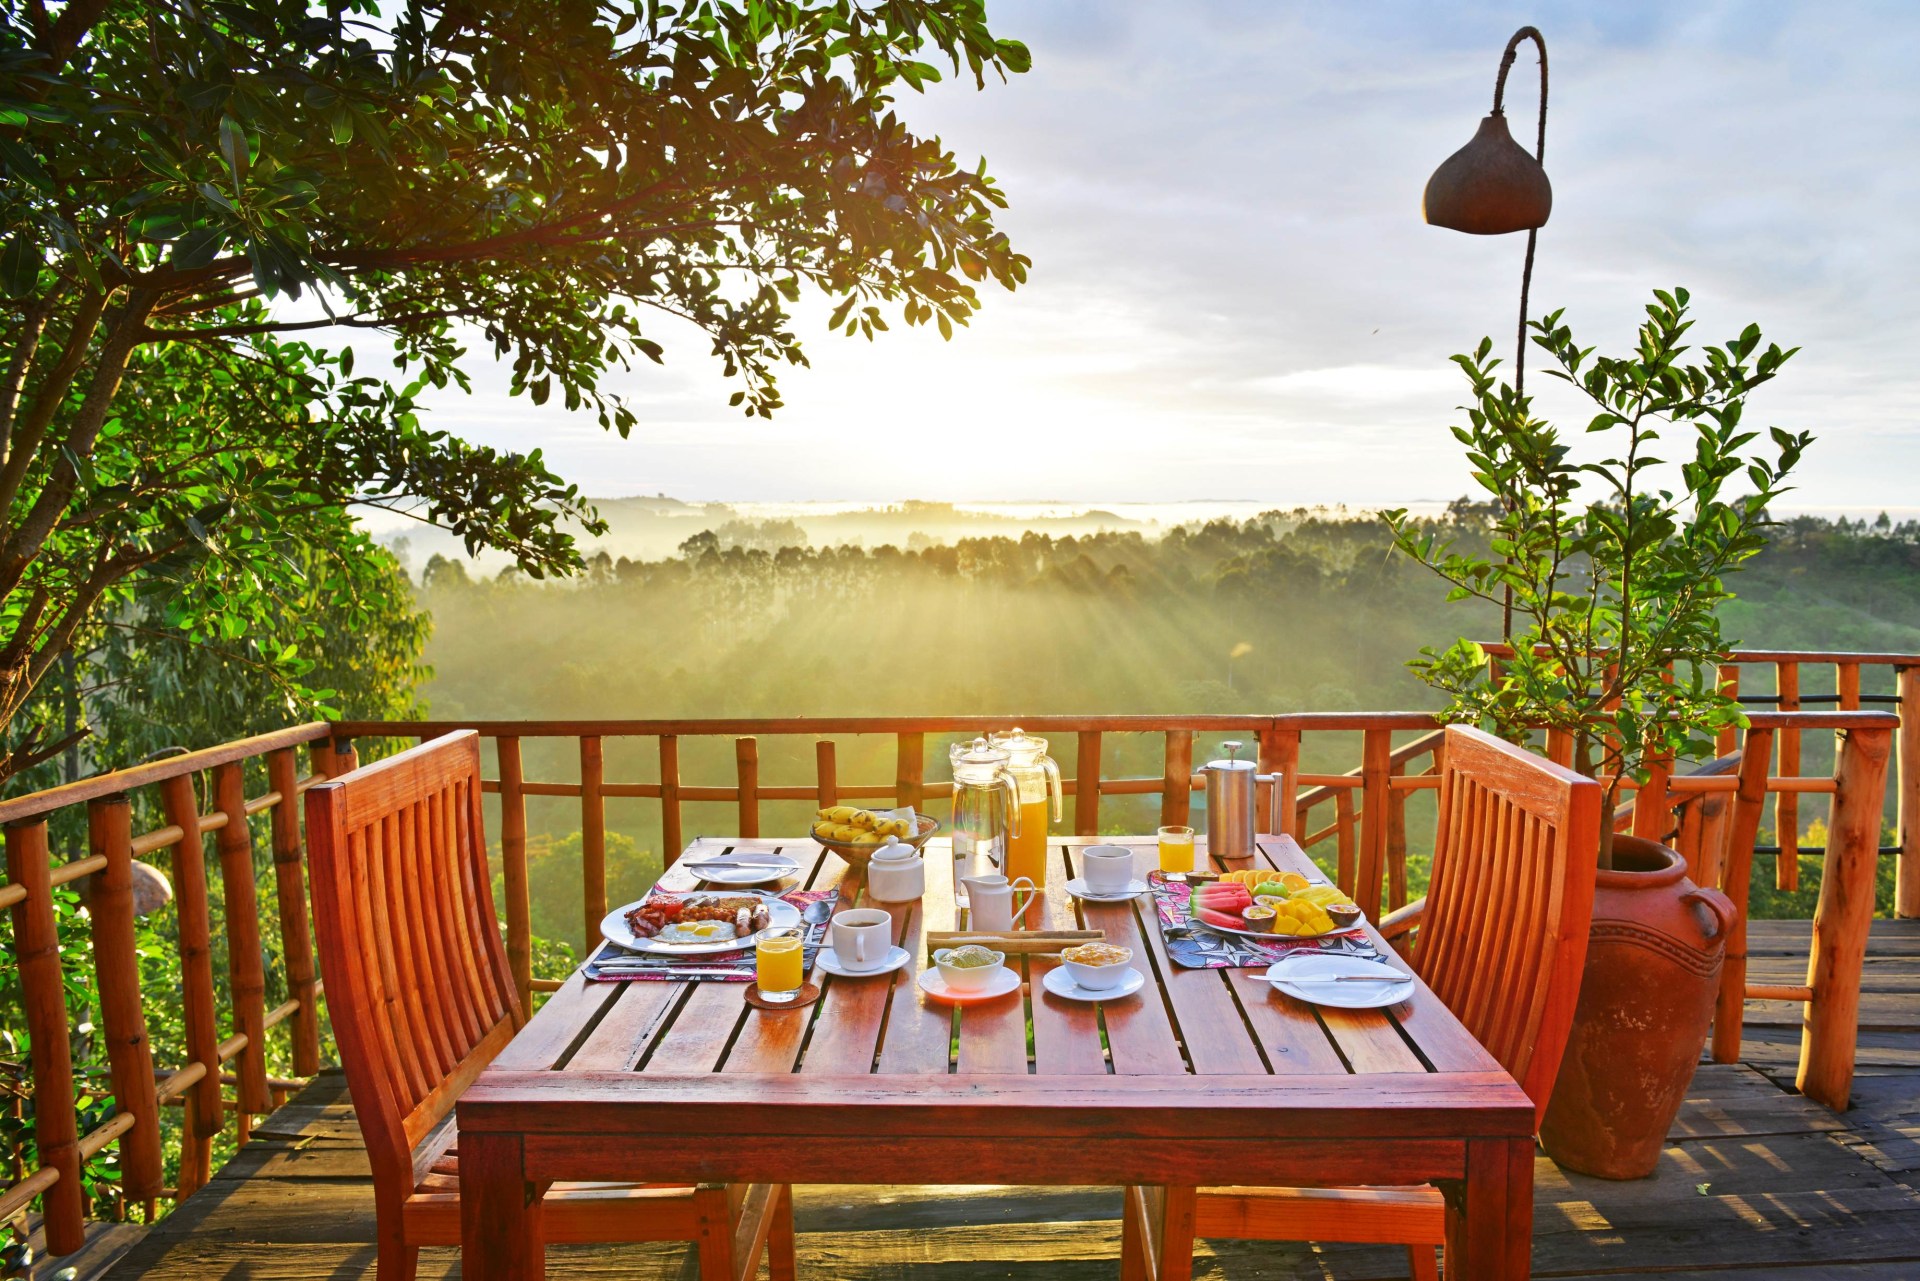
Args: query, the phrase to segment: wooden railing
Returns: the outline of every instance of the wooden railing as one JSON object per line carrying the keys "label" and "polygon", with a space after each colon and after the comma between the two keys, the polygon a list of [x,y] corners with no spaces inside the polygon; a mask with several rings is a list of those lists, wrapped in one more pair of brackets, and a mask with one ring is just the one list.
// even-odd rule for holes
{"label": "wooden railing", "polygon": [[[1733,650],[1718,668],[1721,686],[1748,709],[1790,712],[1822,707],[1847,712],[1880,707],[1899,715],[1891,771],[1896,797],[1896,840],[1878,852],[1897,858],[1894,915],[1904,918],[1920,917],[1920,654],[1798,650]],[[1801,791],[1777,790],[1773,793],[1775,843],[1756,845],[1755,854],[1773,858],[1775,887],[1788,893],[1798,889],[1801,858],[1822,853],[1801,847]],[[1798,722],[1782,728],[1774,739],[1772,774],[1793,777],[1803,769],[1803,733],[1817,727]],[[1718,753],[1723,758],[1739,750],[1740,730],[1730,727],[1719,736]],[[1863,673],[1883,671],[1888,689],[1864,690]],[[1831,687],[1809,690],[1804,683],[1811,674],[1824,686],[1830,672]],[[1497,658],[1511,651],[1494,642],[1485,648]]]}
{"label": "wooden railing", "polygon": [[[657,804],[662,855],[669,863],[701,825],[757,836],[768,806],[786,805],[781,831],[812,806],[870,800],[945,811],[945,743],[1011,726],[1012,716],[677,720],[350,722],[301,726],[0,803],[9,866],[0,906],[11,909],[32,1055],[34,1123],[40,1162],[0,1194],[0,1218],[41,1198],[50,1252],[78,1249],[87,1217],[80,1166],[109,1145],[119,1143],[121,1207],[187,1195],[207,1181],[213,1140],[229,1125],[243,1142],[250,1121],[320,1066],[320,998],[307,917],[299,794],[315,781],[353,768],[356,740],[423,740],[455,728],[474,728],[491,742],[496,769],[484,785],[494,800],[509,954],[523,998],[557,985],[534,980],[528,859],[530,801],[577,806],[582,846],[582,929],[591,938],[607,908],[608,802],[629,799]],[[1076,834],[1188,821],[1202,778],[1194,768],[1228,738],[1251,743],[1262,771],[1278,779],[1261,790],[1262,811],[1311,848],[1327,843],[1340,880],[1374,916],[1407,897],[1408,805],[1435,787],[1439,741],[1429,714],[1404,712],[1225,716],[1048,716],[1019,718],[1023,727],[1054,740]],[[1847,753],[1835,778],[1656,775],[1657,813],[1690,794],[1725,795],[1741,785],[1777,797],[1819,792],[1855,798],[1824,853],[1843,872],[1824,877],[1817,937],[1825,968],[1807,984],[1810,1008],[1840,1011],[1859,975],[1853,928],[1871,914],[1873,844],[1863,783],[1843,792]],[[154,1069],[140,984],[130,892],[133,860],[165,852],[171,859],[178,928],[178,991],[185,1027],[185,1061]],[[79,1134],[66,990],[53,891],[88,877],[96,1025],[105,1042],[115,1114],[85,1135]],[[1882,712],[1756,712],[1753,725],[1773,733],[1844,730],[1849,743],[1889,742],[1898,722]],[[224,910],[229,1009],[218,1010],[210,880],[217,878]],[[184,1107],[178,1181],[167,1186],[159,1110],[172,1102]],[[263,957],[258,889],[273,876],[281,942],[278,957]],[[264,1054],[268,1030],[287,1023],[293,1077],[271,1078]],[[55,859],[50,830],[84,829],[86,849]],[[270,823],[271,863],[256,859],[250,818]],[[842,749],[861,766],[893,777],[841,781]],[[1919,714],[1909,701],[1900,746],[1909,769]],[[727,782],[682,767],[682,755],[731,773]],[[1902,775],[1903,839],[1915,811]],[[135,809],[158,817],[149,830],[134,832]],[[1901,670],[1902,697],[1911,697],[1915,664]],[[268,975],[287,999],[267,1009]],[[528,777],[528,754],[547,771],[562,777]],[[207,833],[217,841],[211,866],[203,848]]]}
{"label": "wooden railing", "polygon": [[[0,803],[8,869],[0,902],[12,915],[19,983],[31,1053],[31,1103],[39,1164],[0,1194],[0,1222],[41,1197],[47,1250],[59,1256],[82,1248],[88,1217],[81,1167],[113,1143],[118,1145],[119,1206],[143,1205],[150,1219],[160,1197],[184,1198],[209,1180],[213,1143],[230,1121],[244,1143],[252,1116],[265,1114],[320,1067],[319,985],[309,927],[299,794],[317,780],[352,767],[333,752],[326,724],[315,723],[183,755]],[[141,983],[133,894],[133,860],[168,852],[177,928],[177,994],[185,1027],[186,1061],[155,1068]],[[78,1133],[80,1087],[72,1061],[68,981],[62,954],[54,891],[64,885],[85,886],[93,958],[93,1016],[108,1059],[113,1115],[86,1134]],[[263,868],[255,856],[251,818],[266,813],[277,904],[284,1001],[268,1010],[258,895]],[[55,814],[84,806],[86,851],[54,862],[49,828]],[[225,932],[229,1008],[223,1029],[214,970],[210,881],[218,884]],[[177,1182],[165,1184],[161,1108],[183,1106]],[[288,1023],[294,1078],[270,1078],[265,1054],[267,1032]],[[136,834],[133,799],[141,794],[161,824]],[[204,843],[210,833],[215,840],[217,874],[210,878]],[[249,766],[266,788],[247,796]],[[309,770],[297,760],[302,746],[309,750]]]}
{"label": "wooden railing", "polygon": [[[1691,773],[1659,781],[1637,799],[1631,823],[1636,834],[1670,843],[1685,855],[1694,882],[1723,889],[1739,909],[1727,943],[1712,1038],[1713,1058],[1726,1063],[1738,1062],[1747,1000],[1783,1000],[1804,1003],[1802,1042],[1796,1085],[1803,1093],[1841,1111],[1848,1106],[1857,1045],[1859,993],[1874,906],[1886,774],[1894,732],[1902,727],[1889,714],[1868,712],[1754,713],[1737,752]],[[1807,794],[1828,794],[1832,806],[1805,983],[1788,985],[1747,982],[1747,911],[1756,838],[1768,795],[1779,801]],[[1831,731],[1836,739],[1832,776],[1775,776],[1768,766],[1781,735]]]}
{"label": "wooden railing", "polygon": [[[582,921],[589,938],[606,912],[606,803],[611,797],[658,801],[663,858],[669,864],[684,846],[686,811],[692,805],[729,806],[737,835],[759,835],[765,803],[804,800],[822,806],[849,801],[876,801],[939,811],[946,805],[948,784],[942,760],[930,786],[928,738],[936,735],[935,757],[944,757],[946,742],[1019,725],[1054,741],[1075,834],[1098,835],[1106,798],[1158,796],[1160,824],[1185,824],[1205,778],[1195,771],[1196,735],[1205,735],[1208,757],[1220,741],[1237,739],[1251,745],[1261,770],[1278,781],[1261,787],[1260,813],[1280,815],[1278,825],[1310,846],[1329,839],[1340,842],[1341,878],[1370,911],[1378,911],[1384,884],[1405,898],[1405,839],[1387,820],[1401,809],[1388,801],[1395,788],[1416,782],[1394,774],[1433,748],[1393,743],[1396,734],[1429,739],[1437,725],[1428,713],[1396,712],[1274,715],[795,718],[772,720],[342,722],[333,728],[340,739],[394,738],[417,742],[456,729],[474,729],[492,743],[498,770],[483,786],[498,797],[503,893],[510,960],[524,996],[558,985],[533,979],[528,880],[528,799],[539,797],[578,799],[583,863]],[[839,778],[840,740],[879,735],[894,739],[892,781],[843,782]],[[812,740],[812,780],[771,785],[761,778],[762,739],[781,737]],[[690,783],[681,776],[682,747],[702,739],[732,739],[733,781],[728,784]],[[523,767],[527,743],[571,739],[580,765],[573,780],[529,780]],[[655,778],[644,782],[606,780],[605,759],[611,741],[652,740]],[[1142,736],[1158,736],[1157,773],[1115,777],[1106,769],[1116,738],[1130,745]],[[1351,799],[1355,792],[1364,798],[1348,822],[1317,832],[1303,830],[1321,796]],[[1361,764],[1348,772],[1303,769],[1303,762],[1337,749],[1339,738],[1358,739]]]}

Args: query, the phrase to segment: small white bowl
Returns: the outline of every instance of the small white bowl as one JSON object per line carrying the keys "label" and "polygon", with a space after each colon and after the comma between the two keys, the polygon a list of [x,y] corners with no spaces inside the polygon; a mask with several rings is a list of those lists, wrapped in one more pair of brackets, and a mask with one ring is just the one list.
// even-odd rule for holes
{"label": "small white bowl", "polygon": [[973,992],[982,990],[990,986],[996,981],[996,976],[1004,969],[1005,953],[992,951],[993,960],[991,964],[966,967],[950,965],[945,959],[954,949],[942,949],[933,954],[938,971],[949,987],[956,991]]}
{"label": "small white bowl", "polygon": [[1119,986],[1128,972],[1133,955],[1132,949],[1121,948],[1125,955],[1119,960],[1103,965],[1092,965],[1063,957],[1063,965],[1078,986],[1088,990],[1106,990]]}

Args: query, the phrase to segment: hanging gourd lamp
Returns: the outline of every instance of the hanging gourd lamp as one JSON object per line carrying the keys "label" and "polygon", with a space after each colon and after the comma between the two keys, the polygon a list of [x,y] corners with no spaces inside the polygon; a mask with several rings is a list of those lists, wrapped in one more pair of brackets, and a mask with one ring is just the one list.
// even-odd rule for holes
{"label": "hanging gourd lamp", "polygon": [[[1508,41],[1497,76],[1492,113],[1482,120],[1474,137],[1439,166],[1427,182],[1423,198],[1423,216],[1427,223],[1472,234],[1489,236],[1527,230],[1528,241],[1522,281],[1515,390],[1524,391],[1525,319],[1537,231],[1548,220],[1552,205],[1552,187],[1543,167],[1548,81],[1547,51],[1539,30],[1529,25],[1518,30]],[[1540,51],[1540,98],[1536,149],[1531,155],[1510,134],[1504,110],[1504,90],[1520,44],[1531,39]]]}
{"label": "hanging gourd lamp", "polygon": [[1442,163],[1429,180],[1423,197],[1423,213],[1427,223],[1471,234],[1494,235],[1538,228],[1549,219],[1552,201],[1551,185],[1541,163],[1512,139],[1504,112],[1497,110],[1483,119],[1473,139]]}

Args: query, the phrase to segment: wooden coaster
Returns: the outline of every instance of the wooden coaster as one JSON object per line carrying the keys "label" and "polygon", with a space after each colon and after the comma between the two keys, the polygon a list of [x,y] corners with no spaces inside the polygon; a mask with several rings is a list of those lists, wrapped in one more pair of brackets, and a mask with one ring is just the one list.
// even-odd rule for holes
{"label": "wooden coaster", "polygon": [[784,1002],[772,1002],[763,998],[756,984],[748,984],[745,996],[746,1003],[761,1009],[772,1011],[792,1010],[802,1008],[815,1002],[821,997],[821,989],[816,983],[805,983],[794,999]]}

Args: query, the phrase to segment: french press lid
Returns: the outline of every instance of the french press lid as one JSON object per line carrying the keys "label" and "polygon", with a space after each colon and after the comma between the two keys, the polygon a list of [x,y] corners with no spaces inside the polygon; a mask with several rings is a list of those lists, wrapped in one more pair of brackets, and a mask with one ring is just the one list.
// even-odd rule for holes
{"label": "french press lid", "polygon": [[1232,772],[1257,770],[1257,763],[1249,760],[1239,760],[1236,753],[1245,745],[1239,741],[1223,741],[1221,747],[1230,754],[1227,759],[1219,759],[1208,762],[1203,768],[1209,771]]}

